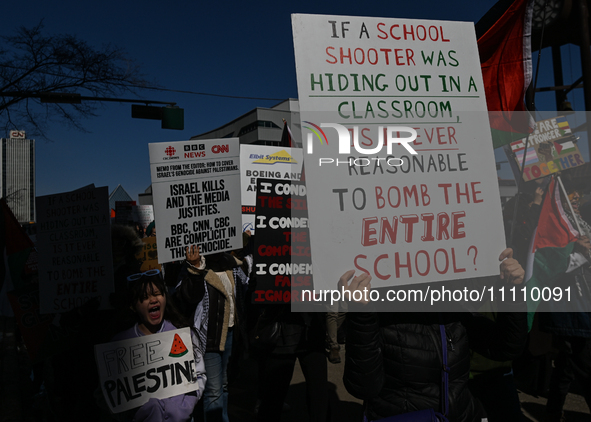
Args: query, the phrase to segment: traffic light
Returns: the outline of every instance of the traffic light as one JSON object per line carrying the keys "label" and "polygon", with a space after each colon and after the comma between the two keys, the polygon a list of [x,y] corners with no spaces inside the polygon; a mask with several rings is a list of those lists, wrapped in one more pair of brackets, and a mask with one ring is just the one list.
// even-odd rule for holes
{"label": "traffic light", "polygon": [[180,108],[176,106],[167,106],[162,108],[162,121],[161,128],[165,129],[169,129],[184,130],[184,109]]}
{"label": "traffic light", "polygon": [[174,106],[159,107],[153,106],[147,106],[132,104],[132,118],[139,118],[146,119],[161,120],[161,129],[169,129],[184,130],[184,109]]}

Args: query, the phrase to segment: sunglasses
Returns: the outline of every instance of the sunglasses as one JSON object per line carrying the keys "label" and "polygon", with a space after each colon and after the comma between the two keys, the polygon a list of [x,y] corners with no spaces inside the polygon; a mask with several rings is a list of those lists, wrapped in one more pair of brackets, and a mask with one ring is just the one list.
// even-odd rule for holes
{"label": "sunglasses", "polygon": [[131,275],[127,277],[127,281],[132,282],[130,281],[135,281],[139,279],[144,276],[149,276],[147,277],[154,276],[160,274],[160,270],[158,269],[152,269],[142,273],[138,273]]}

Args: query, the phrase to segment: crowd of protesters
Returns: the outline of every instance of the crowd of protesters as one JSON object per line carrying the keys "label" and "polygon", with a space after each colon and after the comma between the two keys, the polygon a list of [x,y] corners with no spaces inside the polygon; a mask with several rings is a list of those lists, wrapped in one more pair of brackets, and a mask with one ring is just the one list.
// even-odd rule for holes
{"label": "crowd of protesters", "polygon": [[[365,402],[359,420],[373,421],[405,414],[412,420],[425,420],[435,414],[450,421],[523,421],[514,374],[525,371],[536,355],[532,337],[544,333],[553,337],[549,355],[553,363],[547,391],[546,421],[564,421],[563,405],[574,379],[583,387],[584,398],[591,406],[591,314],[584,309],[561,313],[549,308],[537,313],[533,330],[529,327],[525,303],[516,300],[506,312],[459,312],[449,313],[375,312],[371,303],[353,302],[325,313],[292,312],[289,305],[253,305],[250,298],[257,281],[253,269],[253,236],[244,232],[242,249],[202,256],[197,244],[186,248],[186,260],[163,265],[162,270],[140,271],[141,263],[136,257],[143,247],[141,236],[155,236],[156,229],[153,223],[145,230],[138,226],[111,225],[115,289],[110,298],[111,310],[99,310],[98,302],[92,300],[60,317],[59,324],[76,334],[74,345],[33,366],[32,377],[38,390],[42,386],[50,404],[42,419],[49,421],[109,420],[132,421],[228,421],[229,387],[243,368],[235,364],[246,356],[257,365],[257,378],[252,383],[258,398],[250,410],[257,421],[279,421],[287,406],[285,402],[297,359],[306,378],[306,404],[310,421],[331,421],[327,375],[328,363],[339,364],[344,355],[344,385],[350,393]],[[149,335],[183,327],[191,327],[198,391],[160,400],[152,399],[137,409],[112,415],[102,398],[94,358],[94,344]],[[503,207],[508,241],[513,248],[499,251],[499,282],[511,286],[523,284],[528,250],[538,220],[545,191],[538,185],[529,196],[521,194]],[[584,216],[583,193],[586,188],[570,183],[562,205],[570,222],[582,228],[570,257],[569,268],[556,282],[591,289],[590,250],[591,225]],[[352,291],[371,288],[371,275],[344,270],[334,286]]]}

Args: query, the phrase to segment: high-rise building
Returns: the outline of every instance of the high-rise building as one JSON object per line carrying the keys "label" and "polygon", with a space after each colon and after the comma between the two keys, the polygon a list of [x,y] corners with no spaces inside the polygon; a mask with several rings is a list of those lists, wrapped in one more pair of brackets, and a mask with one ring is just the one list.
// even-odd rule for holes
{"label": "high-rise building", "polygon": [[20,223],[31,223],[35,221],[35,149],[34,140],[30,139],[26,139],[26,135],[24,131],[11,131],[8,138],[1,138],[0,183],[0,196],[6,199],[8,205]]}

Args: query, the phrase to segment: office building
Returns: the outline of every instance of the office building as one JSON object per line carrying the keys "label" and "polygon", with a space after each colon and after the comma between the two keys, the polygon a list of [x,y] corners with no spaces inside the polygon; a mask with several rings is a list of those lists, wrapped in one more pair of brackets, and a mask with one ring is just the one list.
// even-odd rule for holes
{"label": "office building", "polygon": [[299,118],[299,103],[297,99],[287,99],[270,108],[258,107],[220,127],[202,134],[190,137],[192,140],[203,139],[209,139],[228,138],[235,137],[239,138],[240,144],[250,144],[259,145],[278,146],[281,140],[283,129],[283,118],[287,122],[292,132],[294,141],[300,144],[301,132],[301,126]]}
{"label": "office building", "polygon": [[1,197],[5,198],[8,205],[17,219],[22,224],[35,222],[35,142],[31,139],[26,139],[26,135],[24,131],[11,131],[8,138],[1,138],[0,183],[0,191]]}

